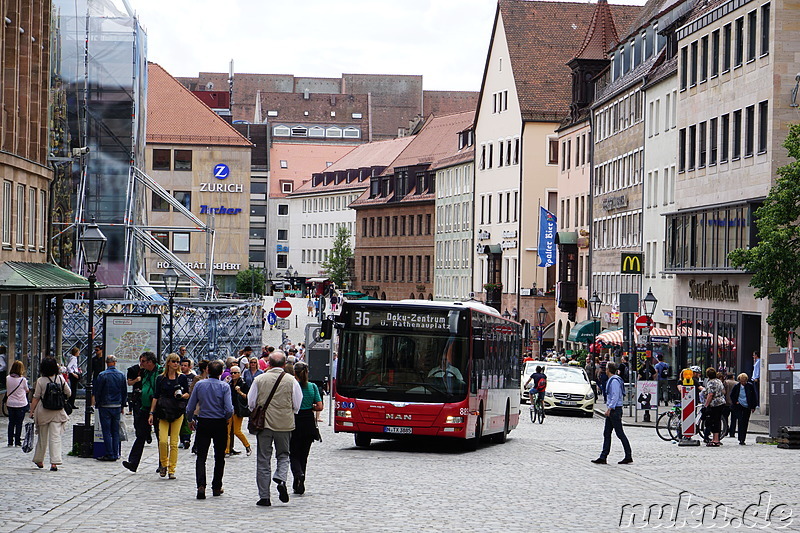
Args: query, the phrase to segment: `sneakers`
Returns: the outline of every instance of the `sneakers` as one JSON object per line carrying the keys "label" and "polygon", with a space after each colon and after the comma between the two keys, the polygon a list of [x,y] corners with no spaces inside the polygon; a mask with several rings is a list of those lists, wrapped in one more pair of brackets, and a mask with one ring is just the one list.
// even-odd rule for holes
{"label": "sneakers", "polygon": [[607,460],[604,458],[598,458],[590,461],[593,463],[596,464],[607,464]]}
{"label": "sneakers", "polygon": [[271,502],[270,499],[264,498],[262,498],[256,502],[256,505],[261,506],[271,506]]}
{"label": "sneakers", "polygon": [[170,473],[168,476],[168,479],[173,480],[177,479],[174,473]]}
{"label": "sneakers", "polygon": [[284,503],[288,503],[289,497],[287,487],[285,482],[280,480],[274,480],[277,484],[277,488],[279,495],[279,500]]}
{"label": "sneakers", "polygon": [[252,450],[250,446],[247,446],[246,449],[246,454],[247,456],[251,456],[252,452]]}
{"label": "sneakers", "polygon": [[159,466],[158,471],[158,472],[161,478],[166,477],[167,473],[167,467],[165,466]]}
{"label": "sneakers", "polygon": [[233,456],[237,455],[241,455],[242,452],[234,450],[231,450],[230,455]]}
{"label": "sneakers", "polygon": [[633,461],[634,460],[630,457],[626,457],[624,458],[617,463],[619,464],[631,464]]}

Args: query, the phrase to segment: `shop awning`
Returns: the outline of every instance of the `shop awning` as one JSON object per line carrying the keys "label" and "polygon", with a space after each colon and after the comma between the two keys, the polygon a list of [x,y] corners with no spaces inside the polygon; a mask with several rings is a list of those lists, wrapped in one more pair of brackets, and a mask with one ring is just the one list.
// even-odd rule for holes
{"label": "shop awning", "polygon": [[568,336],[567,341],[571,342],[588,343],[593,342],[595,338],[600,332],[600,321],[587,320],[578,323],[573,326]]}
{"label": "shop awning", "polygon": [[[87,279],[79,275],[55,265],[48,263],[42,263],[7,261],[0,264],[0,293],[55,294],[66,294],[87,291],[89,287],[89,283]],[[95,288],[100,289],[106,287],[98,282]]]}
{"label": "shop awning", "polygon": [[483,250],[479,250],[478,253],[485,254],[502,254],[502,249],[501,245],[497,244],[492,244],[488,245],[481,245]]}
{"label": "shop awning", "polygon": [[556,239],[556,244],[577,244],[578,234],[577,232],[557,232]]}
{"label": "shop awning", "polygon": [[[607,344],[623,344],[624,338],[622,329],[612,330],[606,330],[597,336],[597,340]],[[670,329],[664,328],[653,328],[649,331],[651,336],[655,336],[670,337],[674,336],[674,332]]]}
{"label": "shop awning", "polygon": [[310,278],[306,280],[306,283],[322,283],[328,280],[330,278],[315,277],[317,278]]}

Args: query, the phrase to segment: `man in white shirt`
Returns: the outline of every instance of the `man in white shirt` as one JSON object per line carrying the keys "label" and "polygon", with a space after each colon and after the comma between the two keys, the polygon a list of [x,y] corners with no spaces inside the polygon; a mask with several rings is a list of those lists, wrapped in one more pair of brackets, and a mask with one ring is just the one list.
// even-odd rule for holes
{"label": "man in white shirt", "polygon": [[[286,357],[283,352],[276,350],[269,357],[269,369],[255,378],[248,394],[248,406],[253,415],[257,407],[268,403],[264,416],[264,429],[257,433],[258,446],[257,451],[256,479],[259,495],[258,506],[270,506],[270,480],[276,481],[280,502],[287,503],[289,499],[286,483],[289,467],[289,449],[292,431],[295,427],[294,415],[299,411],[303,398],[302,390],[295,378],[285,372]],[[271,464],[273,445],[275,450],[276,466],[274,477],[272,477]]]}

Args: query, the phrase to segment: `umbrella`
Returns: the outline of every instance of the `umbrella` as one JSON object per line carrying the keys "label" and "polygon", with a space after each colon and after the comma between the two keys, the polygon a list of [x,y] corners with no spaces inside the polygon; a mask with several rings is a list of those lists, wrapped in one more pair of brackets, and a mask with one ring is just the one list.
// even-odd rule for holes
{"label": "umbrella", "polygon": [[358,291],[349,291],[351,292],[347,292],[343,293],[344,296],[349,297],[356,297],[363,296],[363,293],[362,293]]}
{"label": "umbrella", "polygon": [[370,295],[366,295],[359,298],[357,299],[362,300],[377,300],[379,299],[375,297]]}

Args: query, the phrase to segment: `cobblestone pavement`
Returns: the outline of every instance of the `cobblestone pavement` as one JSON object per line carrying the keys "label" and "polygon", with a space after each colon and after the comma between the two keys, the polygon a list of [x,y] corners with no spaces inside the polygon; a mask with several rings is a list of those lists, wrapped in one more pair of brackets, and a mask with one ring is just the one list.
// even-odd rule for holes
{"label": "cobblestone pavement", "polygon": [[[305,494],[282,504],[273,490],[271,508],[256,507],[255,456],[236,456],[226,461],[225,494],[202,501],[195,500],[194,455],[181,448],[175,481],[160,478],[155,472],[158,457],[155,444],[146,446],[142,464],[135,475],[118,464],[66,456],[58,472],[37,469],[19,448],[0,447],[0,532],[183,531],[356,531],[360,532],[401,531],[613,531],[636,526],[693,529],[739,525],[744,512],[747,524],[765,531],[785,530],[800,531],[800,498],[795,486],[800,472],[799,452],[766,445],[739,446],[729,438],[721,448],[683,447],[659,440],[652,428],[627,427],[636,462],[624,466],[615,464],[622,456],[621,446],[615,438],[607,467],[590,463],[601,449],[603,420],[549,415],[541,426],[523,417],[505,445],[485,444],[475,452],[463,452],[450,441],[375,441],[369,449],[355,448],[351,434],[335,434],[325,423],[320,427],[324,442],[312,446]],[[648,518],[645,507],[651,505],[677,507],[676,519],[668,507],[660,520],[655,509]],[[65,450],[72,444],[71,427],[63,437]],[[83,412],[80,401],[72,422],[81,421]],[[0,432],[6,435],[7,418],[1,418]],[[127,455],[130,443],[123,443],[123,455]],[[132,435],[132,417],[125,417]]]}

